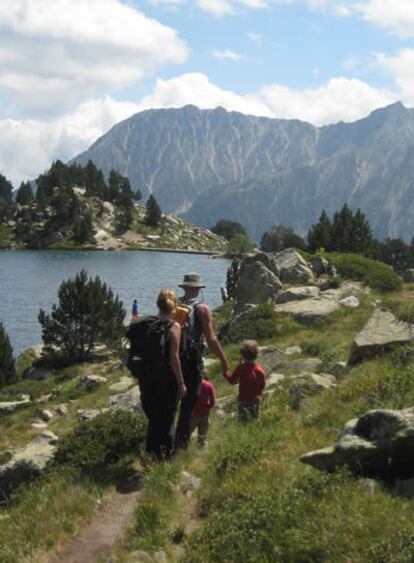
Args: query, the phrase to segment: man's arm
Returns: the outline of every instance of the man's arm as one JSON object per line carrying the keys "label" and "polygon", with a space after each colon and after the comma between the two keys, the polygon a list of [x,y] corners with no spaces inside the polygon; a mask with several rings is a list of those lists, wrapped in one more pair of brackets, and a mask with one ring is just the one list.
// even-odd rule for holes
{"label": "man's arm", "polygon": [[228,370],[228,363],[227,359],[214,331],[211,312],[208,306],[204,304],[200,304],[197,308],[197,312],[199,316],[201,323],[202,331],[206,339],[207,343],[209,347],[217,357],[221,363],[222,371],[224,372]]}
{"label": "man's arm", "polygon": [[169,333],[170,337],[169,358],[170,365],[175,376],[177,380],[181,397],[185,396],[187,391],[184,382],[179,355],[179,346],[181,334],[181,328],[178,323],[174,323],[170,329]]}

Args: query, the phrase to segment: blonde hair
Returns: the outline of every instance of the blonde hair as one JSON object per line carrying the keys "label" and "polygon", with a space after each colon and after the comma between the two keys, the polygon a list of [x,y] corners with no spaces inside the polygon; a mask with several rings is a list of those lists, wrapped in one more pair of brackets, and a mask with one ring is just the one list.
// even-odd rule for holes
{"label": "blonde hair", "polygon": [[257,341],[253,340],[244,340],[240,349],[241,356],[246,360],[248,361],[252,361],[256,360],[257,357],[259,352],[258,345]]}
{"label": "blonde hair", "polygon": [[174,291],[170,289],[162,289],[159,294],[156,303],[160,311],[168,314],[172,314],[176,310],[178,303],[177,297]]}

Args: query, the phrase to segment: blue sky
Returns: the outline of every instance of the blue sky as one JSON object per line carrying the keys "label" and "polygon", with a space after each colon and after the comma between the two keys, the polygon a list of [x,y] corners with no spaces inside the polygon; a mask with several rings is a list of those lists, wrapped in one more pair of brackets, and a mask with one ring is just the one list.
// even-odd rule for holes
{"label": "blue sky", "polygon": [[401,100],[408,106],[414,106],[414,0],[12,0],[0,0],[0,170],[16,184],[45,170],[54,158],[68,159],[83,150],[118,121],[147,108],[178,107],[190,103],[205,109],[218,106],[255,115],[306,120],[318,125],[359,119],[379,107]]}

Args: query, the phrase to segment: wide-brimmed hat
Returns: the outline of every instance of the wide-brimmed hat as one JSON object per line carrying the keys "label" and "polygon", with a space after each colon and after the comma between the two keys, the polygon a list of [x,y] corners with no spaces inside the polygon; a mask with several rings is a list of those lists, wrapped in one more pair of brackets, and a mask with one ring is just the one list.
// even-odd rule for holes
{"label": "wide-brimmed hat", "polygon": [[189,288],[204,288],[206,287],[203,283],[200,275],[196,273],[188,273],[184,275],[183,281],[179,286],[179,287],[184,288],[188,287]]}

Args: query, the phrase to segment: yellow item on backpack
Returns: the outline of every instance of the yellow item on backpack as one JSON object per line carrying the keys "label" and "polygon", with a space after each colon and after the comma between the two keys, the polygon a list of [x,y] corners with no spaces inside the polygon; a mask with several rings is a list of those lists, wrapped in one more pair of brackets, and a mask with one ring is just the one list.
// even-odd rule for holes
{"label": "yellow item on backpack", "polygon": [[191,308],[183,304],[178,304],[174,312],[171,316],[171,319],[180,324],[181,328],[185,327],[187,325],[189,317],[191,310]]}

